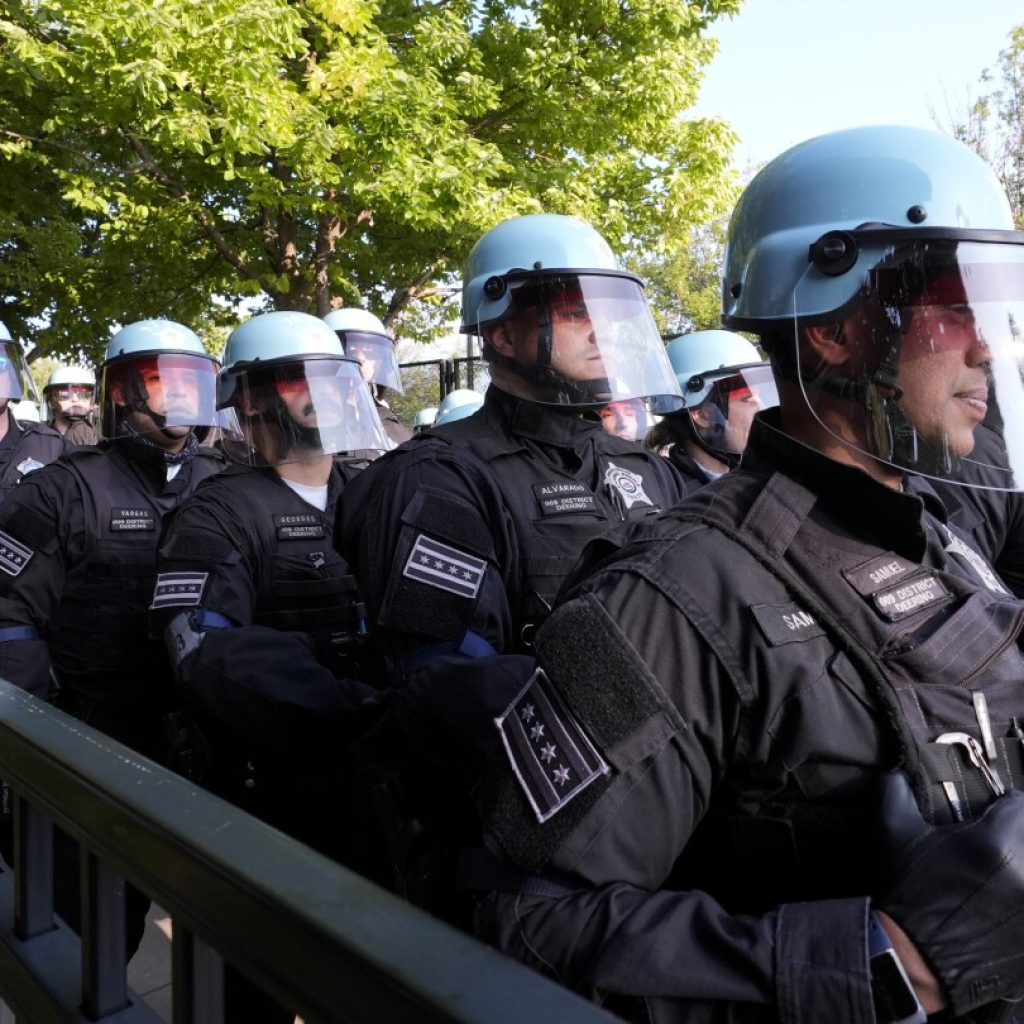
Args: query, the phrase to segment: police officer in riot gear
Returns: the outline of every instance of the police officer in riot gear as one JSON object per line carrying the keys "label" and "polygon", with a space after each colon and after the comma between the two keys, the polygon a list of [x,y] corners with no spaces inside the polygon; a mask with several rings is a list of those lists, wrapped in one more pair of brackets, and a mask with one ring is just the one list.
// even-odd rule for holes
{"label": "police officer in riot gear", "polygon": [[51,426],[71,444],[96,444],[99,439],[92,421],[96,388],[95,373],[90,369],[77,366],[58,366],[51,374],[42,392],[47,409],[47,419]]}
{"label": "police officer in riot gear", "polygon": [[[453,725],[443,719],[463,705],[461,694],[489,694],[495,681],[531,666],[532,634],[548,613],[561,584],[586,542],[623,523],[636,523],[674,504],[682,490],[666,460],[602,431],[598,410],[613,399],[651,396],[669,408],[679,404],[678,388],[638,280],[620,270],[607,244],[589,225],[573,217],[533,215],[506,221],[488,232],[471,251],[464,278],[462,330],[481,336],[492,379],[482,407],[471,416],[427,430],[369,467],[353,485],[335,536],[361,582],[371,625],[396,690],[393,717],[412,745],[431,748],[459,774],[458,755],[442,752]],[[459,782],[449,779],[416,792],[420,767],[414,764],[407,780],[407,805],[441,844],[458,842]],[[438,877],[434,868],[410,863],[401,869],[408,894],[448,913],[433,894],[415,891],[421,880]],[[432,848],[420,860],[440,855]]]}
{"label": "police officer in riot gear", "polygon": [[332,454],[357,449],[384,450],[387,441],[355,360],[344,355],[336,335],[320,320],[307,314],[281,311],[256,316],[237,327],[228,339],[218,385],[218,406],[235,412],[247,445],[226,447],[240,460],[197,491],[170,519],[164,533],[152,606],[155,630],[165,636],[181,688],[216,728],[211,789],[328,854],[341,856],[346,823],[326,809],[338,793],[338,781],[323,765],[333,763],[338,722],[370,692],[369,688],[345,682],[362,674],[366,614],[355,580],[331,543],[336,510],[357,470]]}
{"label": "police officer in riot gear", "polygon": [[414,433],[400,421],[387,402],[387,393],[403,394],[403,388],[400,369],[397,360],[394,341],[380,320],[369,312],[357,307],[343,307],[328,313],[324,320],[337,334],[346,355],[359,361],[362,374],[370,389],[383,428],[393,447],[411,438]]}
{"label": "police officer in riot gear", "polygon": [[610,434],[624,440],[643,442],[651,426],[651,418],[643,399],[628,399],[610,403],[603,408],[600,413],[603,427]]}
{"label": "police officer in riot gear", "polygon": [[[124,327],[110,339],[102,365],[100,393],[102,442],[98,446],[74,448],[24,481],[0,510],[0,675],[37,695],[55,697],[62,708],[154,760],[166,761],[166,720],[175,707],[170,670],[161,644],[147,639],[147,609],[154,586],[157,541],[164,516],[205,478],[223,468],[223,458],[199,442],[214,418],[216,364],[192,330],[169,320],[146,320]],[[57,908],[72,925],[77,917],[77,860],[66,843],[58,848]],[[141,937],[147,900],[130,900],[128,945],[132,951]]]}
{"label": "police officer in riot gear", "polygon": [[25,400],[39,403],[38,395],[21,347],[11,336],[5,325],[0,321],[0,503],[28,475],[64,453],[66,446],[57,432],[42,424],[28,420],[21,422],[15,416],[9,405]]}
{"label": "police officer in riot gear", "polygon": [[948,1019],[1009,1020],[1024,990],[1023,794],[1024,661],[1019,644],[1024,608],[948,516],[929,479],[959,480],[983,418],[1001,423],[1008,454],[1003,487],[1024,485],[1024,397],[1016,339],[1024,308],[1024,243],[992,172],[967,147],[935,133],[907,128],[868,128],[835,133],[799,145],[766,166],[744,192],[730,222],[724,283],[724,324],[759,335],[776,371],[781,407],[757,415],[741,465],[629,537],[597,541],[535,641],[542,670],[499,713],[490,772],[478,790],[487,848],[499,854],[506,874],[478,906],[478,934],[632,1019],[651,1021],[919,1021],[944,1008]]}
{"label": "police officer in riot gear", "polygon": [[[332,457],[337,452],[386,449],[388,443],[356,360],[345,356],[337,337],[323,321],[304,313],[280,311],[256,316],[237,327],[228,338],[218,384],[218,407],[235,413],[246,444],[225,446],[239,461],[202,487],[172,515],[164,532],[152,605],[153,632],[163,632],[183,694],[200,716],[200,727],[211,745],[207,787],[285,832],[370,876],[382,866],[374,862],[354,808],[353,771],[343,740],[369,719],[374,691],[357,680],[364,670],[365,611],[355,580],[331,543],[336,510],[357,468]],[[230,971],[226,987],[229,1021],[292,1019],[292,1013],[268,1005],[267,996]]]}
{"label": "police officer in riot gear", "polygon": [[762,360],[754,345],[740,335],[730,331],[710,330],[680,336],[667,344],[667,351],[683,394],[684,409],[664,417],[653,429],[646,443],[651,449],[660,450],[668,446],[667,456],[686,482],[688,494],[737,466],[746,444],[753,418],[759,410],[777,405],[778,397],[770,366]]}

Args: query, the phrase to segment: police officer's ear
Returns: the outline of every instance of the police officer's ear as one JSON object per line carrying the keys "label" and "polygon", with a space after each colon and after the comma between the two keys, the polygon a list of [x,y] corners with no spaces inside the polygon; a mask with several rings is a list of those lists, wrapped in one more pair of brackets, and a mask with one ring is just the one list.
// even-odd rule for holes
{"label": "police officer's ear", "polygon": [[847,336],[841,323],[830,323],[804,327],[802,334],[804,353],[811,365],[815,364],[833,366],[843,365],[850,360],[851,351]]}
{"label": "police officer's ear", "polygon": [[711,403],[707,402],[703,402],[689,412],[691,421],[698,429],[710,427],[713,423],[713,419]]}
{"label": "police officer's ear", "polygon": [[516,334],[511,319],[507,319],[484,329],[484,338],[488,346],[501,355],[511,358],[515,358],[515,338]]}
{"label": "police officer's ear", "polygon": [[110,386],[110,395],[115,405],[120,407],[127,406],[128,403],[125,397],[124,390],[120,383],[112,382]]}

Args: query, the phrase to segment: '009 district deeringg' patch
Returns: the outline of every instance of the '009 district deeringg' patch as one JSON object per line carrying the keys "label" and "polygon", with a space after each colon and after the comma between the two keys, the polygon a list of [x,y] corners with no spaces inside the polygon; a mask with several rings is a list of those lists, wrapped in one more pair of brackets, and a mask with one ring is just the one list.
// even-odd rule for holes
{"label": "'009 district deeringg' patch", "polygon": [[544,824],[596,780],[610,773],[610,768],[585,734],[580,724],[562,702],[542,669],[538,668],[525,687],[496,722],[512,769],[539,822]]}

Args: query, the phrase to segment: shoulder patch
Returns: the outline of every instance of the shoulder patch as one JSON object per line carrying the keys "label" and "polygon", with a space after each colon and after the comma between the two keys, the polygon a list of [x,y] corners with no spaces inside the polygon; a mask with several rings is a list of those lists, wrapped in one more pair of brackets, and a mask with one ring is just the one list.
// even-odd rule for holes
{"label": "shoulder patch", "polygon": [[402,572],[403,576],[418,582],[471,599],[476,597],[485,575],[487,562],[423,534],[418,534]]}
{"label": "shoulder patch", "polygon": [[166,572],[158,574],[151,604],[149,610],[154,610],[172,607],[191,607],[200,605],[203,590],[209,574],[205,572]]}
{"label": "shoulder patch", "polygon": [[610,768],[593,745],[575,718],[558,697],[542,669],[538,668],[527,685],[495,721],[513,772],[539,823],[544,823],[561,810],[596,780],[610,774]]}
{"label": "shoulder patch", "polygon": [[28,564],[34,554],[32,550],[5,532],[0,531],[0,570],[11,576],[18,576]]}

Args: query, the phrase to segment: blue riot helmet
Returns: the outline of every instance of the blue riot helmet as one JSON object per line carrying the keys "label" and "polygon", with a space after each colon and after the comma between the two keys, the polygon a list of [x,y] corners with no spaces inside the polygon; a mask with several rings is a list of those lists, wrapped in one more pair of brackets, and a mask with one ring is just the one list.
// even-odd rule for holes
{"label": "blue riot helmet", "polygon": [[751,342],[737,333],[721,330],[706,330],[679,336],[668,343],[667,352],[682,392],[684,409],[672,416],[681,428],[682,436],[731,468],[735,468],[745,447],[753,417],[758,411],[778,405],[778,394],[771,368]]}
{"label": "blue riot helmet", "polygon": [[437,427],[469,417],[483,405],[484,399],[480,393],[469,389],[455,389],[442,399],[432,426]]}
{"label": "blue riot helmet", "polygon": [[34,380],[30,374],[24,352],[21,346],[12,336],[4,323],[0,321],[0,413],[5,412],[8,402],[26,400],[39,404],[39,396]]}
{"label": "blue riot helmet", "polygon": [[139,435],[159,443],[187,436],[192,430],[201,439],[215,423],[216,360],[208,354],[197,335],[182,324],[166,320],[143,320],[122,328],[109,340],[100,369],[99,399],[101,437],[108,438]]}
{"label": "blue riot helmet", "polygon": [[437,417],[439,411],[437,407],[425,407],[417,412],[414,418],[412,428],[414,434],[419,433],[431,427],[434,423]]}
{"label": "blue riot helmet", "polygon": [[360,362],[362,374],[367,383],[401,393],[403,389],[394,341],[380,320],[369,312],[357,307],[344,307],[333,311],[324,317],[324,322],[335,331],[347,356],[354,357]]}
{"label": "blue riot helmet", "polygon": [[1024,312],[1024,234],[1016,232],[1007,199],[991,169],[965,145],[938,133],[916,128],[876,127],[841,131],[802,143],[773,160],[754,178],[741,197],[729,224],[723,284],[723,325],[759,333],[780,378],[797,382],[806,404],[821,426],[845,447],[902,470],[956,481],[974,446],[974,429],[983,421],[1003,434],[1009,463],[1001,481],[1007,490],[1024,488],[1024,386],[1021,379]]}
{"label": "blue riot helmet", "polygon": [[611,401],[645,397],[659,413],[679,407],[678,388],[639,280],[620,269],[607,243],[590,225],[574,217],[538,213],[505,221],[486,233],[471,251],[465,268],[462,303],[462,332],[478,336],[495,386],[532,401],[552,405],[599,408]]}
{"label": "blue riot helmet", "polygon": [[345,355],[337,334],[323,320],[302,312],[280,311],[257,315],[238,326],[228,338],[218,382],[218,408],[233,408],[249,445],[243,450],[228,452],[238,460],[278,466],[336,453],[360,450],[385,451],[390,447],[356,359]]}

